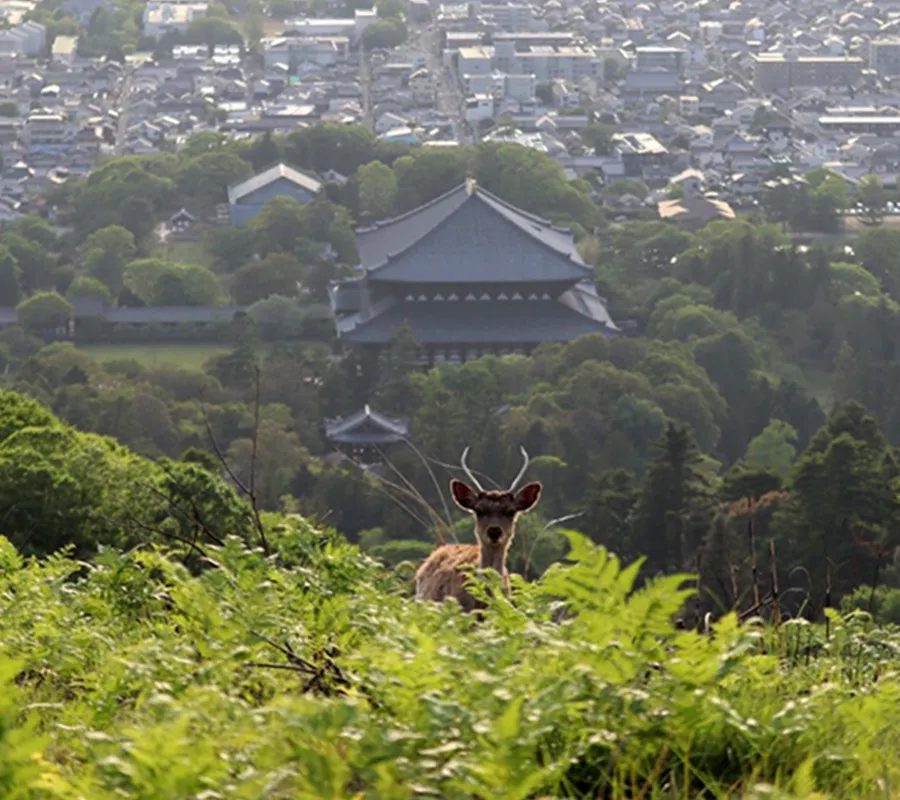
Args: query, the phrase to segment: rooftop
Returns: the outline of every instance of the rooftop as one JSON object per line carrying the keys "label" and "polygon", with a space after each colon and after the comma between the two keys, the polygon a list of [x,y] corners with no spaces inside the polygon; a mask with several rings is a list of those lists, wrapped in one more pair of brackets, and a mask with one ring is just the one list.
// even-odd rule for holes
{"label": "rooftop", "polygon": [[357,243],[361,266],[373,280],[422,283],[484,283],[573,282],[588,276],[591,271],[579,257],[571,231],[507,204],[471,181],[406,214],[357,231]]}
{"label": "rooftop", "polygon": [[341,418],[325,420],[325,435],[331,442],[357,444],[385,444],[401,441],[407,438],[409,434],[408,421],[390,418],[374,410],[367,404],[362,410]]}
{"label": "rooftop", "polygon": [[230,203],[235,203],[250,194],[279,179],[286,179],[314,194],[318,193],[322,187],[322,183],[317,179],[282,163],[279,163],[243,181],[228,187],[228,199]]}

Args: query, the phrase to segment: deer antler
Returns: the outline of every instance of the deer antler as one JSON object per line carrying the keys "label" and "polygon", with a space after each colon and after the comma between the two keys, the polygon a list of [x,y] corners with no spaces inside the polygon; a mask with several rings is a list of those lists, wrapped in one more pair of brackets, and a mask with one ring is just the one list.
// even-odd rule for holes
{"label": "deer antler", "polygon": [[466,461],[470,448],[466,447],[461,456],[461,466],[465,474],[474,485],[478,491],[483,492],[485,491],[480,483],[469,468]]}
{"label": "deer antler", "polygon": [[524,476],[530,464],[530,458],[524,447],[519,447],[524,460],[523,466],[516,477],[513,481],[508,490],[510,493],[514,491],[521,480]]}

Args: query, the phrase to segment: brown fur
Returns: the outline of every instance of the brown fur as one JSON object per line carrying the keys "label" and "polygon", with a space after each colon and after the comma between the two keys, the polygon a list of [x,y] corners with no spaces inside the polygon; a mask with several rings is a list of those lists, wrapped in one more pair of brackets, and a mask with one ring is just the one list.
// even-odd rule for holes
{"label": "brown fur", "polygon": [[507,561],[508,551],[515,535],[515,524],[519,514],[529,511],[538,502],[542,486],[538,483],[528,484],[516,494],[501,491],[475,492],[460,481],[451,481],[451,491],[456,504],[475,516],[476,545],[445,545],[434,551],[416,572],[416,598],[441,602],[450,597],[455,597],[465,612],[472,611],[480,605],[465,588],[467,575],[463,568],[470,565],[483,569],[492,568],[502,575],[504,593],[508,594],[510,589]]}

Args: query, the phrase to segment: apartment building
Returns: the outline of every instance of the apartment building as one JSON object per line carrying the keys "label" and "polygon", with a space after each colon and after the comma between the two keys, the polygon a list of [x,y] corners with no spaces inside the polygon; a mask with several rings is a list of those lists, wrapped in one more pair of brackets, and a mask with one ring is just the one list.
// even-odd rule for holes
{"label": "apartment building", "polygon": [[686,63],[687,53],[683,48],[667,46],[651,46],[640,46],[635,49],[636,60],[634,69],[641,71],[659,69],[665,69],[678,73],[682,71]]}
{"label": "apartment building", "polygon": [[45,26],[32,20],[20,24],[10,29],[0,32],[0,54],[31,55],[45,54],[47,44],[47,34]]}
{"label": "apartment building", "polygon": [[843,56],[802,56],[792,52],[786,53],[761,53],[754,56],[754,82],[757,89],[762,92],[772,92],[800,87],[829,87],[852,86],[860,80],[864,64],[863,59],[859,57]]}
{"label": "apartment building", "polygon": [[900,37],[874,39],[869,46],[869,66],[882,76],[889,76],[900,75]]}
{"label": "apartment building", "polygon": [[36,110],[29,114],[24,123],[22,131],[22,138],[29,152],[52,151],[69,147],[75,135],[75,128],[69,121],[65,114],[40,110]]}
{"label": "apartment building", "polygon": [[143,15],[144,35],[148,37],[157,38],[168,31],[186,31],[193,19],[205,16],[208,8],[208,2],[149,2],[145,7]]}

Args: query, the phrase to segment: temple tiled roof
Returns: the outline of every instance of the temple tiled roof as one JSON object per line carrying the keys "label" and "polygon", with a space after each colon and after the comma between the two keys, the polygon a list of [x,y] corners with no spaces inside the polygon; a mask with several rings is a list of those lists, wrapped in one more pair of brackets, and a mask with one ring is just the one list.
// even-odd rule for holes
{"label": "temple tiled roof", "polygon": [[517,209],[484,190],[467,183],[406,214],[356,232],[361,265],[370,280],[412,283],[499,283],[574,282],[590,277],[591,271],[579,257],[571,231],[557,227],[535,215]]}
{"label": "temple tiled roof", "polygon": [[559,300],[507,300],[430,302],[398,301],[386,304],[365,320],[357,316],[343,319],[339,323],[341,337],[352,342],[382,344],[389,343],[396,328],[408,325],[416,341],[422,344],[513,344],[569,341],[586,334],[599,333],[614,335],[619,332],[609,318],[601,301],[595,297],[598,307],[589,308],[590,301],[574,290]]}
{"label": "temple tiled roof", "polygon": [[326,438],[333,442],[353,444],[385,444],[401,441],[409,436],[408,423],[404,420],[391,419],[370,408],[368,404],[362,409],[343,418],[325,420],[325,428]]}

